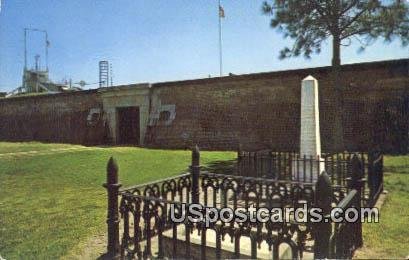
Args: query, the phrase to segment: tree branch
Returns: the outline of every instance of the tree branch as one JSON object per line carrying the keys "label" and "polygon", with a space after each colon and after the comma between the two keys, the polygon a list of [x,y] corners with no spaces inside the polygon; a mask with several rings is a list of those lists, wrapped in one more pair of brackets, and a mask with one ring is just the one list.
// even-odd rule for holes
{"label": "tree branch", "polygon": [[366,28],[362,28],[362,29],[355,31],[354,31],[350,33],[345,35],[341,35],[340,39],[343,40],[348,38],[354,35],[361,34],[367,32],[371,31],[370,30]]}
{"label": "tree branch", "polygon": [[345,30],[359,18],[367,11],[369,10],[365,8],[363,9],[354,16],[346,25],[341,28],[341,31],[344,31]]}
{"label": "tree branch", "polygon": [[351,9],[357,4],[359,0],[353,0],[355,1],[351,1],[350,5],[346,7],[343,11],[342,10],[340,14],[341,16],[343,15],[349,11]]}
{"label": "tree branch", "polygon": [[315,1],[310,1],[314,4],[315,8],[317,11],[325,21],[327,25],[329,30],[332,30],[333,26],[331,22],[328,18],[328,15],[326,14],[324,9],[322,8],[321,8],[320,4],[316,3],[318,2],[314,0]]}

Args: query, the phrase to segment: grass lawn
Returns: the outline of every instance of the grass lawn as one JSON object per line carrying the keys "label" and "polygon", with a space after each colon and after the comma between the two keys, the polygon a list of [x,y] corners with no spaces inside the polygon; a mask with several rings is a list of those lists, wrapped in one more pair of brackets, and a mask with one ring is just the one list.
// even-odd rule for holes
{"label": "grass lawn", "polygon": [[[190,151],[171,151],[119,147],[88,150],[81,150],[62,153],[25,156],[0,156],[0,255],[7,259],[49,259],[64,256],[93,235],[104,231],[106,227],[106,192],[102,185],[106,177],[106,164],[110,156],[115,156],[119,165],[120,181],[126,186],[162,178],[185,172],[190,163]],[[381,212],[379,224],[364,224],[364,247],[358,256],[369,258],[377,258],[388,257],[401,258],[409,255],[409,181],[409,156],[386,156],[385,161],[385,188],[389,193]],[[0,154],[15,152],[73,147],[69,145],[30,143],[0,143]],[[208,164],[215,161],[235,159],[235,153],[221,152],[202,152],[202,164]]]}
{"label": "grass lawn", "polygon": [[[111,155],[115,157],[119,165],[119,171],[120,181],[126,186],[149,181],[178,174],[186,171],[190,163],[190,151],[169,151],[119,147],[61,153],[47,155],[8,157],[0,157],[0,255],[7,259],[23,258],[28,259],[47,259],[59,257],[64,255],[77,245],[96,233],[103,232],[106,226],[106,191],[102,186],[106,178],[106,163]],[[0,143],[0,153],[61,148],[62,145],[31,143]],[[235,157],[235,153],[217,152],[202,152],[202,165],[213,161],[231,159]]]}
{"label": "grass lawn", "polygon": [[359,258],[373,259],[374,258],[406,258],[409,254],[409,156],[386,156],[384,161],[385,171],[384,183],[385,189],[389,192],[381,209],[379,219],[380,222],[376,224],[372,223],[363,224],[364,247],[358,255]]}

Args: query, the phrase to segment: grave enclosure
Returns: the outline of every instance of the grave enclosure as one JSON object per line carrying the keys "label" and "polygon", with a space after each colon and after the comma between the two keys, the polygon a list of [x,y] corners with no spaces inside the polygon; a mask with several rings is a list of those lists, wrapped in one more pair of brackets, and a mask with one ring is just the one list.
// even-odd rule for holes
{"label": "grave enclosure", "polygon": [[200,152],[197,146],[192,151],[192,161],[189,172],[178,176],[132,187],[122,188],[119,182],[118,166],[113,158],[109,160],[107,168],[107,182],[105,186],[108,192],[108,256],[114,258],[185,258],[192,259],[251,258],[271,259],[351,258],[356,249],[362,246],[362,226],[360,222],[349,223],[344,221],[335,223],[327,222],[314,223],[308,222],[298,222],[293,218],[280,222],[235,222],[225,223],[219,220],[207,227],[204,223],[186,220],[182,223],[176,223],[170,220],[171,204],[181,212],[182,205],[198,204],[219,209],[229,207],[233,209],[254,207],[277,208],[299,208],[303,206],[321,208],[324,216],[328,215],[333,207],[345,209],[352,207],[359,210],[363,206],[373,206],[383,188],[383,157],[379,151],[327,153],[321,153],[318,95],[318,82],[310,76],[303,80],[301,94],[301,111],[300,152],[265,151],[247,152],[239,149],[237,158],[230,174],[205,171],[200,164]]}
{"label": "grave enclosure", "polygon": [[200,152],[196,148],[192,153],[192,164],[188,173],[151,183],[120,189],[118,178],[118,167],[112,157],[108,163],[107,170],[107,182],[105,186],[108,190],[108,255],[113,258],[166,258],[210,259],[233,258],[272,259],[286,258],[298,259],[327,258],[352,258],[353,252],[362,245],[362,227],[360,222],[354,223],[343,222],[339,223],[298,223],[294,221],[278,223],[268,222],[223,223],[219,221],[207,227],[202,223],[189,222],[175,223],[170,220],[170,205],[172,204],[179,208],[195,203],[215,208],[230,207],[234,209],[238,207],[249,208],[252,204],[255,208],[264,207],[268,208],[301,207],[305,204],[309,207],[321,207],[325,214],[329,214],[331,208],[335,206],[345,209],[349,207],[359,208],[370,203],[364,199],[365,190],[364,165],[359,155],[353,154],[349,161],[344,162],[349,166],[346,170],[350,175],[344,179],[345,185],[334,185],[334,180],[342,177],[328,175],[325,171],[318,177],[317,182],[304,182],[288,179],[282,173],[280,178],[250,177],[235,175],[226,175],[200,171]]}

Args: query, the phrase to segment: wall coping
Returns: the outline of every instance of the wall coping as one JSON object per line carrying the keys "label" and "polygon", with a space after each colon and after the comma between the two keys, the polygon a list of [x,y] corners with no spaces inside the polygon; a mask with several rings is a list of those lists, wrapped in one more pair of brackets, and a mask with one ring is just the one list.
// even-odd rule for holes
{"label": "wall coping", "polygon": [[103,98],[108,98],[120,96],[132,96],[143,95],[147,95],[151,87],[151,84],[147,83],[140,83],[142,84],[137,84],[125,85],[115,86],[107,88],[102,88],[98,90],[98,92],[101,96]]}
{"label": "wall coping", "polygon": [[109,92],[126,90],[143,89],[148,89],[152,86],[151,85],[150,83],[139,83],[137,84],[121,85],[97,89],[99,93],[105,93]]}
{"label": "wall coping", "polygon": [[[327,73],[331,71],[331,66],[325,66],[321,67],[317,67],[298,69],[276,71],[255,73],[227,76],[220,77],[183,80],[160,82],[151,84],[149,83],[143,83],[124,85],[120,85],[111,87],[95,89],[76,91],[63,93],[45,94],[29,96],[18,96],[6,98],[0,98],[0,103],[11,101],[48,98],[53,97],[57,98],[67,96],[71,96],[98,93],[105,96],[116,95],[115,93],[122,92],[128,90],[143,90],[157,88],[161,87],[178,86],[193,84],[201,84],[223,82],[229,82],[254,79],[255,80],[265,79],[290,75],[298,75],[302,77],[317,73]],[[409,74],[409,58],[403,59],[387,60],[370,62],[346,64],[341,66],[345,70],[355,70],[357,69],[362,70],[388,66],[406,66],[408,69],[408,76]]]}
{"label": "wall coping", "polygon": [[0,102],[17,101],[35,99],[39,99],[56,98],[68,96],[83,95],[87,95],[96,94],[98,89],[88,89],[90,90],[85,90],[69,92],[61,93],[47,93],[36,95],[20,96],[16,96],[5,98],[0,98]]}
{"label": "wall coping", "polygon": [[[309,75],[313,75],[313,77],[315,73],[327,73],[331,72],[332,66],[324,66],[320,67],[315,67],[298,69],[284,70],[265,72],[245,74],[236,75],[219,77],[174,81],[170,81],[160,82],[152,84],[152,88],[175,86],[180,86],[194,84],[201,84],[223,82],[228,82],[254,79],[255,80],[266,79],[283,76],[292,75],[298,75],[303,78]],[[409,74],[409,57],[404,59],[386,60],[381,61],[377,61],[358,63],[346,64],[342,65],[342,70],[363,70],[376,68],[388,66],[406,66],[408,70],[408,76]]]}

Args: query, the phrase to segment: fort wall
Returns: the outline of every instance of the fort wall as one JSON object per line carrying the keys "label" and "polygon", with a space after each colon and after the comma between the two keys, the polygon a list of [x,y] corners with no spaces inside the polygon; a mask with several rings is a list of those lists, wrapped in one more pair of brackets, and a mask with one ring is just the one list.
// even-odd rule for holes
{"label": "fort wall", "polygon": [[[148,147],[177,149],[190,147],[197,143],[202,149],[219,150],[236,150],[240,143],[245,150],[273,149],[280,150],[298,150],[300,130],[300,100],[301,80],[311,74],[318,80],[319,87],[321,138],[323,152],[329,151],[333,142],[334,119],[338,97],[333,91],[330,67],[315,68],[273,72],[149,84],[135,84],[102,89],[60,94],[5,98],[0,99],[0,140],[15,141],[26,141],[33,140],[49,142],[79,143],[91,145],[109,142],[115,144],[118,138],[117,108],[130,105],[139,107],[140,115],[139,127],[141,145]],[[385,150],[398,152],[407,151],[409,126],[409,59],[344,65],[342,75],[344,90],[344,106],[343,113],[345,145],[348,150],[367,150],[375,141],[383,146]]]}

